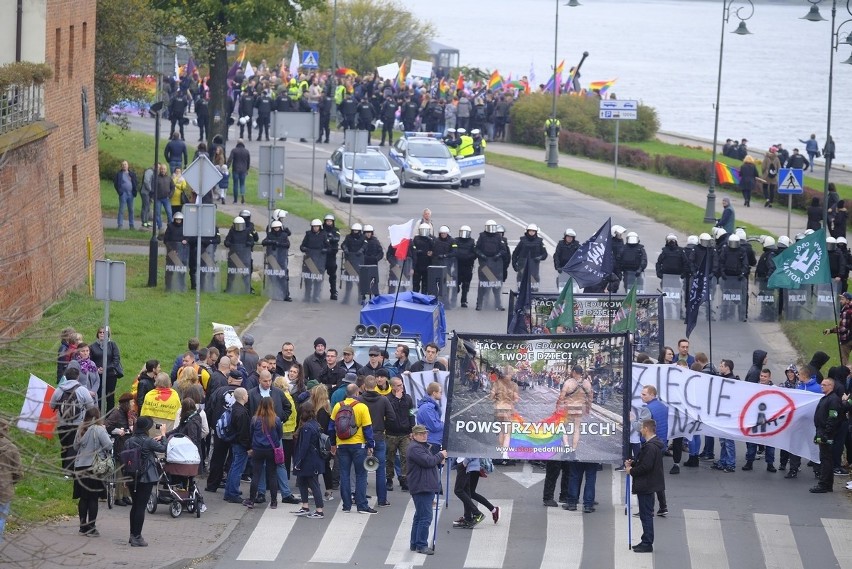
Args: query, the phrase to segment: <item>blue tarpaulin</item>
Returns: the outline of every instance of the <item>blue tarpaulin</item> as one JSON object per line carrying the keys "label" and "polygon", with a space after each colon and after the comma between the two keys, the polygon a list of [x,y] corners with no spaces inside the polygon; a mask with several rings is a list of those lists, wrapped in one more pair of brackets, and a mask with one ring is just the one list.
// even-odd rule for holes
{"label": "blue tarpaulin", "polygon": [[[380,295],[373,298],[360,310],[360,323],[366,326],[372,325],[379,327],[384,324],[397,324],[402,327],[402,335],[420,335],[423,344],[433,342],[443,349],[446,342],[446,323],[443,305],[433,296],[410,292],[401,292],[398,298],[394,295]],[[396,310],[394,313],[394,303],[396,299]],[[390,320],[393,313],[393,321]]]}

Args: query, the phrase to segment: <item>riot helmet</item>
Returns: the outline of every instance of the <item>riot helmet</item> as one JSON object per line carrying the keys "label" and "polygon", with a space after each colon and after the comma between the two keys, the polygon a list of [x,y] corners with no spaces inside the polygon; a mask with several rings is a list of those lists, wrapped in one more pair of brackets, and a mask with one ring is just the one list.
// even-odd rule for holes
{"label": "riot helmet", "polygon": [[251,216],[251,212],[247,209],[243,209],[240,213],[239,215],[244,218],[244,219],[247,223],[249,221]]}
{"label": "riot helmet", "polygon": [[739,227],[735,229],[735,234],[739,237],[741,241],[743,241],[747,240],[747,235],[745,230],[743,227]]}
{"label": "riot helmet", "polygon": [[431,226],[427,223],[421,223],[418,228],[418,234],[421,236],[429,236],[431,233]]}
{"label": "riot helmet", "polygon": [[727,232],[724,228],[720,227],[714,227],[711,231],[713,238],[717,240],[727,234]]}
{"label": "riot helmet", "polygon": [[373,226],[369,224],[365,224],[363,227],[364,234],[365,233],[370,232],[374,232],[374,230]]}
{"label": "riot helmet", "polygon": [[846,246],[847,244],[847,240],[846,238],[841,236],[837,238],[837,243],[840,245]]}
{"label": "riot helmet", "polygon": [[174,214],[173,219],[174,222],[183,221],[184,217],[184,215],[180,212],[178,212]]}
{"label": "riot helmet", "polygon": [[626,230],[623,226],[618,225],[614,225],[611,229],[611,236],[615,238],[622,238],[622,236]]}
{"label": "riot helmet", "polygon": [[532,223],[526,227],[526,231],[529,232],[529,231],[533,231],[537,233],[539,231],[539,227],[536,224]]}
{"label": "riot helmet", "polygon": [[283,224],[280,221],[276,220],[272,222],[270,226],[273,231],[280,230],[283,228]]}
{"label": "riot helmet", "polygon": [[459,232],[459,238],[469,238],[471,233],[471,229],[470,226],[464,225],[460,227]]}
{"label": "riot helmet", "polygon": [[485,222],[485,232],[489,233],[493,233],[497,232],[497,223],[494,219],[490,219]]}
{"label": "riot helmet", "polygon": [[444,234],[449,235],[450,229],[448,226],[444,225],[441,225],[439,229],[439,234]]}
{"label": "riot helmet", "polygon": [[776,250],[777,248],[775,239],[770,236],[766,236],[763,242],[763,248],[767,250]]}
{"label": "riot helmet", "polygon": [[635,232],[629,232],[626,236],[626,243],[629,245],[635,245],[639,243],[639,237],[637,233]]}
{"label": "riot helmet", "polygon": [[238,216],[234,218],[233,223],[233,227],[235,231],[241,231],[245,229],[246,227],[245,219],[240,216]]}
{"label": "riot helmet", "polygon": [[576,238],[576,234],[575,230],[571,228],[567,228],[564,233],[564,236],[569,236],[575,238]]}
{"label": "riot helmet", "polygon": [[727,244],[730,249],[735,249],[739,247],[740,245],[740,238],[738,235],[734,234],[730,235],[727,241]]}
{"label": "riot helmet", "polygon": [[833,251],[837,249],[837,239],[831,236],[827,236],[826,238],[826,242],[827,250],[829,251]]}
{"label": "riot helmet", "polygon": [[354,223],[353,225],[352,223],[351,230],[353,232],[358,232],[362,231],[362,225],[359,223]]}
{"label": "riot helmet", "polygon": [[695,246],[699,244],[699,237],[696,235],[689,235],[686,242],[687,246]]}
{"label": "riot helmet", "polygon": [[713,247],[713,239],[710,234],[706,233],[699,234],[698,240],[700,245],[704,247]]}
{"label": "riot helmet", "polygon": [[673,242],[677,245],[678,240],[676,235],[672,233],[671,233],[667,235],[665,239],[666,243]]}
{"label": "riot helmet", "polygon": [[505,233],[505,229],[503,225],[500,225],[498,224],[496,229],[497,233],[501,234],[502,235]]}
{"label": "riot helmet", "polygon": [[788,236],[784,235],[783,235],[778,238],[777,243],[779,245],[785,247],[789,247],[791,244],[791,240]]}

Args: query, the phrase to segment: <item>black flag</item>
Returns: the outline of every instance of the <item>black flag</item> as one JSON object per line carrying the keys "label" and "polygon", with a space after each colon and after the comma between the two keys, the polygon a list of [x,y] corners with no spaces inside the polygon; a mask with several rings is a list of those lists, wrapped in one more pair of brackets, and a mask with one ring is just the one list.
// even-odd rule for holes
{"label": "black flag", "polygon": [[613,256],[611,244],[611,219],[608,219],[602,227],[587,241],[582,244],[561,271],[570,275],[581,289],[599,284],[613,272]]}
{"label": "black flag", "polygon": [[530,257],[528,256],[523,271],[516,300],[514,304],[514,312],[508,328],[508,333],[513,334],[528,334],[531,332],[528,317],[531,311],[531,291],[530,266]]}
{"label": "black flag", "polygon": [[714,251],[712,248],[706,246],[702,265],[698,274],[694,275],[691,282],[687,303],[686,326],[686,337],[688,338],[696,325],[700,308],[703,303],[708,301],[710,292],[712,262]]}

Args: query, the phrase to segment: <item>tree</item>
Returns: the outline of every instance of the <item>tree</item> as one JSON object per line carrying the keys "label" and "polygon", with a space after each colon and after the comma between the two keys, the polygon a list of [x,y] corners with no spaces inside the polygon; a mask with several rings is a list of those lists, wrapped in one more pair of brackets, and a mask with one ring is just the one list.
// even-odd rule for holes
{"label": "tree", "polygon": [[304,48],[319,51],[323,67],[332,66],[333,32],[336,40],[338,65],[352,68],[361,73],[367,73],[382,65],[395,61],[400,62],[404,57],[422,59],[429,59],[428,42],[437,35],[431,23],[418,21],[403,5],[393,0],[337,0],[336,28],[328,23],[332,12],[330,0],[322,11],[313,11],[305,17],[306,28],[312,30],[309,43],[304,44]]}
{"label": "tree", "polygon": [[123,101],[143,101],[148,97],[141,82],[129,80],[129,75],[143,75],[150,72],[152,62],[150,57],[157,13],[152,7],[150,0],[97,0],[95,46],[95,109],[99,120],[110,119],[121,124],[124,117],[111,113],[112,106]]}
{"label": "tree", "polygon": [[226,137],[228,112],[227,101],[227,79],[229,68],[225,40],[226,34],[233,33],[242,41],[264,42],[272,36],[290,37],[301,27],[303,11],[321,6],[323,0],[302,0],[298,3],[278,0],[198,0],[191,2],[183,0],[155,0],[156,6],[168,14],[172,22],[181,24],[181,31],[189,40],[201,60],[206,59],[209,66],[210,112],[210,139],[217,134]]}

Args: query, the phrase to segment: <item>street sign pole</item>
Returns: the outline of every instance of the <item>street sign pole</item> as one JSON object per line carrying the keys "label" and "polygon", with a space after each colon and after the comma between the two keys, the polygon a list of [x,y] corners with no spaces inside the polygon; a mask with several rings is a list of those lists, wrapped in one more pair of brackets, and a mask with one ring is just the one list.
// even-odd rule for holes
{"label": "street sign pole", "polygon": [[106,413],[107,380],[109,364],[109,346],[110,330],[109,326],[110,312],[110,300],[124,301],[126,297],[126,266],[124,262],[115,262],[107,259],[96,261],[95,280],[95,299],[104,301],[104,337],[102,341],[103,360],[102,361],[101,380],[99,392],[100,408],[103,417]]}
{"label": "street sign pole", "polygon": [[313,110],[312,131],[312,135],[311,139],[312,143],[311,178],[310,185],[310,197],[311,203],[313,203],[314,197],[314,183],[315,177],[316,155],[316,151],[317,135],[316,131],[317,119],[317,111]]}
{"label": "street sign pole", "polygon": [[617,189],[618,173],[618,162],[619,140],[619,130],[620,120],[616,119],[615,122],[615,140],[614,163],[614,189]]}
{"label": "street sign pole", "polygon": [[788,201],[787,230],[787,236],[789,237],[791,230],[791,222],[792,200],[792,194],[788,194]]}

